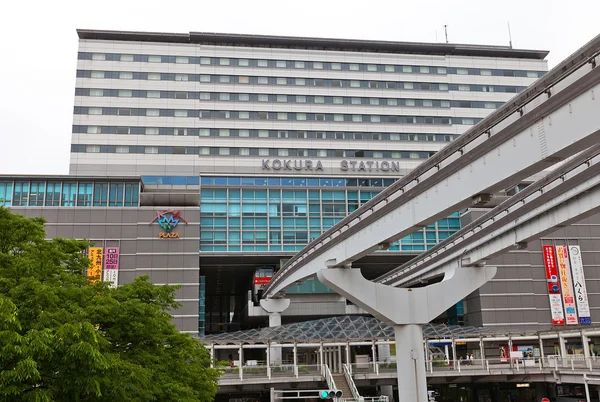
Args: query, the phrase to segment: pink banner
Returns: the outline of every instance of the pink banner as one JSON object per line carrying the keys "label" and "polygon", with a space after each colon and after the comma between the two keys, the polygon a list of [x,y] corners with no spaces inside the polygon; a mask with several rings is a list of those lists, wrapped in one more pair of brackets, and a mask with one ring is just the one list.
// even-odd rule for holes
{"label": "pink banner", "polygon": [[119,254],[119,248],[113,247],[106,247],[105,250],[104,262],[103,279],[104,282],[113,282],[109,287],[113,288],[117,287],[118,281]]}

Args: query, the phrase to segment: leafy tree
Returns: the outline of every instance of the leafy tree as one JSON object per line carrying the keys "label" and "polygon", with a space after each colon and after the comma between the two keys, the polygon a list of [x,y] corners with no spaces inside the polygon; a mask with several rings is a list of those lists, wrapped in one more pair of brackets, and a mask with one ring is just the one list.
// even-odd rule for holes
{"label": "leafy tree", "polygon": [[154,286],[143,276],[133,282],[111,290],[105,282],[90,283],[86,275],[89,260],[81,253],[90,245],[86,242],[66,239],[45,240],[44,219],[28,218],[12,213],[5,208],[0,208],[0,401],[183,401],[212,401],[217,389],[218,371],[209,367],[209,353],[199,341],[177,331],[168,312],[179,306],[174,300],[176,286]]}

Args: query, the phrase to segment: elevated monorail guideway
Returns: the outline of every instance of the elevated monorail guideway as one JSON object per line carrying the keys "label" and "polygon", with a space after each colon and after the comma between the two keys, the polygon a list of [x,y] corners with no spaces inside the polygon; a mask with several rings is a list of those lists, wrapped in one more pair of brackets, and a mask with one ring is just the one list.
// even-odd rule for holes
{"label": "elevated monorail guideway", "polygon": [[[267,311],[281,303],[286,288],[315,275],[326,285],[372,314],[393,324],[395,330],[399,394],[401,402],[427,401],[421,324],[426,323],[494,277],[497,268],[483,265],[486,259],[520,243],[536,238],[556,227],[582,218],[596,211],[600,205],[598,150],[594,145],[600,143],[600,75],[600,36],[598,36],[535,83],[459,138],[326,232],[293,257],[273,278],[265,289],[261,304]],[[367,281],[351,263],[378,249],[386,249],[390,243],[458,210],[465,208],[573,156],[572,160],[559,166],[548,177],[537,182],[532,189],[508,200],[477,223],[481,226],[470,226],[459,232],[452,242],[446,242],[375,282]],[[437,274],[445,274],[443,282],[420,288],[402,288],[394,287]]]}
{"label": "elevated monorail guideway", "polygon": [[600,46],[600,35],[527,89],[405,176],[386,189],[313,241],[291,259],[278,271],[264,291],[265,298],[275,298],[288,287],[315,275],[322,267],[347,267],[354,261],[379,249],[384,249],[391,243],[461,209],[471,206],[478,197],[495,193],[519,182],[595,144],[600,137],[598,105],[600,69],[596,67]]}

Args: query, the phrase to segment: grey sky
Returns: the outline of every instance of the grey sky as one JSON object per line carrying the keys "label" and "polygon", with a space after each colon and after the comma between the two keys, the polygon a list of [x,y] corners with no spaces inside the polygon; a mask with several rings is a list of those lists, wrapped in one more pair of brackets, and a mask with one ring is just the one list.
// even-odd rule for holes
{"label": "grey sky", "polygon": [[67,174],[68,170],[76,64],[77,42],[76,28],[168,32],[215,32],[434,42],[444,40],[443,24],[448,24],[449,42],[503,45],[508,45],[507,21],[510,21],[514,47],[550,50],[549,61],[551,67],[576,50],[599,33],[600,0],[573,0],[569,2],[554,0],[507,0],[501,1],[467,0],[386,1],[330,0],[278,1],[256,0],[221,1],[187,0],[167,1],[145,0],[60,1],[62,0],[5,1],[0,16],[0,157],[0,173]]}

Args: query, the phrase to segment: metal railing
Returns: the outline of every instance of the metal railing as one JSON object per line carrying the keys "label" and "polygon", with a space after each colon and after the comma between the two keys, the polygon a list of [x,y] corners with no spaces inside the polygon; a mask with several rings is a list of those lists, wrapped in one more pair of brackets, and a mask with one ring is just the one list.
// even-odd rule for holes
{"label": "metal railing", "polygon": [[[539,79],[524,91],[518,94],[497,110],[493,112],[472,128],[468,130],[455,141],[449,144],[419,166],[382,191],[377,195],[329,229],[293,256],[276,274],[264,290],[264,295],[272,297],[271,290],[294,271],[298,264],[305,264],[334,246],[354,232],[376,220],[382,212],[389,208],[388,199],[400,191],[405,192],[439,171],[440,166],[448,159],[457,157],[465,147],[483,136],[488,134],[493,127],[515,114],[523,110],[524,106],[546,92],[550,97],[552,88],[582,66],[590,61],[600,53],[600,35],[593,39],[550,71],[546,75]],[[422,185],[418,188],[422,191],[426,188]]]}
{"label": "metal railing", "polygon": [[351,370],[348,364],[343,364],[343,372],[344,376],[352,394],[354,401],[361,402],[365,401],[364,400],[360,395],[352,377]]}
{"label": "metal railing", "polygon": [[336,390],[337,389],[331,372],[328,366],[324,364],[322,366],[321,364],[321,369],[322,375],[327,383],[328,389],[332,390]]}
{"label": "metal railing", "polygon": [[252,378],[269,380],[273,378],[283,378],[322,377],[323,374],[321,365],[295,365],[291,364],[275,365],[257,364],[255,365],[231,366],[221,367],[221,379],[228,380],[238,379],[241,381]]}
{"label": "metal railing", "polygon": [[[523,359],[498,358],[445,360],[441,359],[429,360],[425,362],[427,373],[431,375],[447,373],[451,375],[464,375],[477,376],[528,373],[550,373],[554,371],[565,372],[600,372],[600,357],[596,356],[570,355],[563,357],[556,355]],[[250,365],[220,367],[221,375],[220,379],[226,383],[241,382],[252,379],[269,381],[274,378],[305,379],[311,382],[315,377],[325,381],[330,389],[337,389],[331,371],[327,365],[295,365],[291,364],[275,365],[258,364]],[[395,361],[375,361],[377,362],[343,364],[343,372],[353,397],[357,401],[366,401],[369,399],[361,397],[354,382],[354,377],[362,375],[391,377],[396,375],[397,370]]]}

